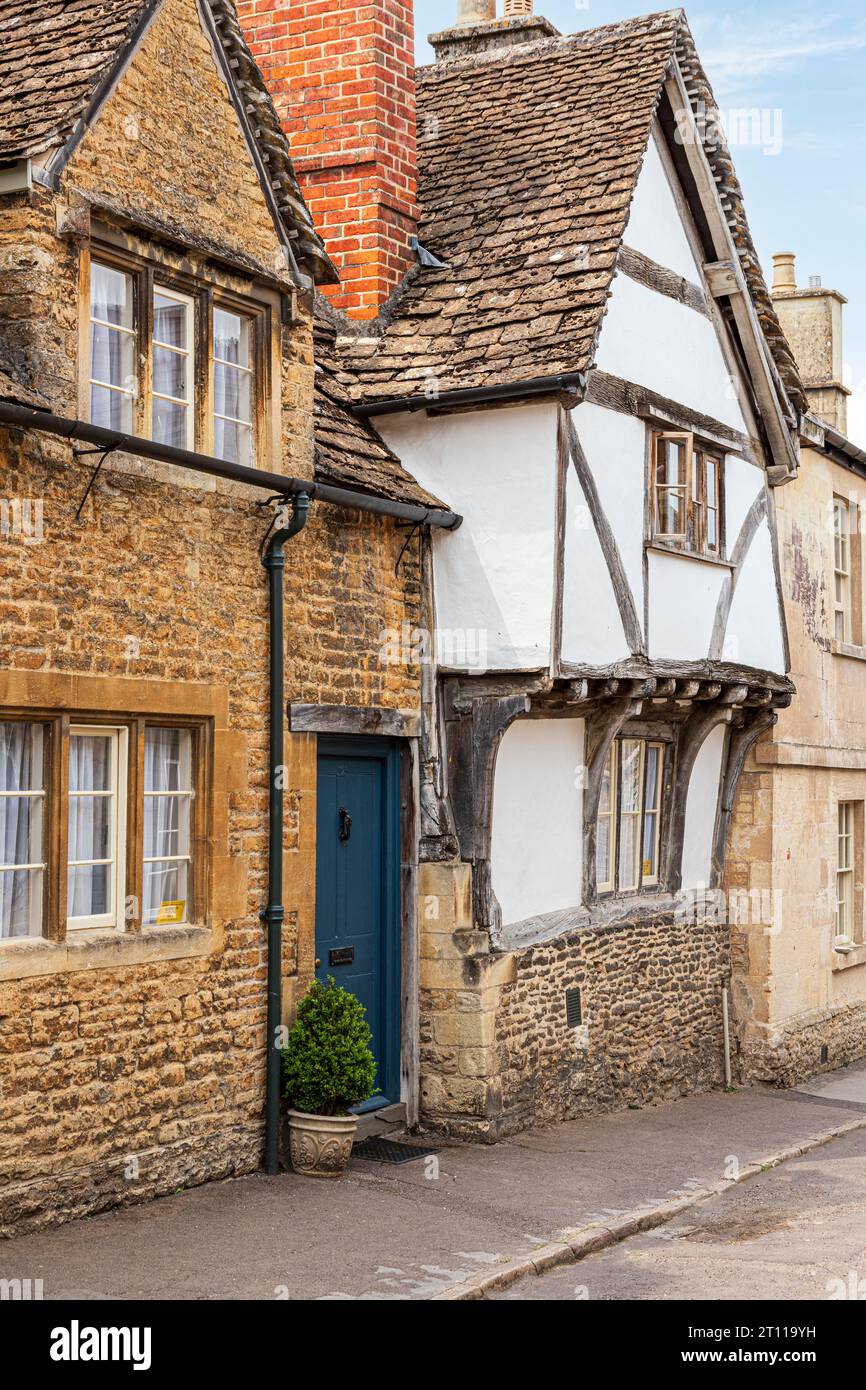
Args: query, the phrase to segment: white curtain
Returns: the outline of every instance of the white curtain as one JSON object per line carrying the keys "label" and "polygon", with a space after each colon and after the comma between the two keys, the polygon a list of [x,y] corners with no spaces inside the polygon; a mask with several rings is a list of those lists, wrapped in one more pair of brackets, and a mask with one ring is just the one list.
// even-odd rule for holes
{"label": "white curtain", "polygon": [[[35,797],[0,796],[0,865],[26,864],[41,856],[41,834],[36,833],[41,825],[41,806]],[[33,791],[34,772],[41,783],[39,746],[41,739],[41,729],[29,723],[0,722],[0,792]],[[41,893],[42,881],[41,871],[12,871],[0,872],[0,937],[29,936],[34,925],[34,895]]]}
{"label": "white curtain", "polygon": [[[111,798],[106,796],[75,795],[82,792],[106,790],[110,787],[110,736],[71,735],[69,745],[69,805],[68,854],[70,862],[105,859],[111,855],[110,836]],[[67,913],[72,917],[88,917],[102,915],[112,910],[110,886],[112,866],[105,864],[84,865],[69,868]]]}

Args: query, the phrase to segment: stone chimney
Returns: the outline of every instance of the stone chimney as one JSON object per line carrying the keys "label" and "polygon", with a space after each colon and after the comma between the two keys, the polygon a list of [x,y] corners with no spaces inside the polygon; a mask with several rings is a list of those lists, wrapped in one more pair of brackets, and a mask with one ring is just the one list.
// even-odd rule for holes
{"label": "stone chimney", "polygon": [[774,255],[773,303],[796,360],[813,413],[843,434],[847,434],[847,401],[851,393],[843,384],[843,307],[848,301],[839,292],[824,287],[819,276],[811,277],[808,287],[797,288],[796,257],[790,253]]}
{"label": "stone chimney", "polygon": [[238,12],[247,41],[263,73],[289,141],[296,173],[317,229],[340,273],[341,284],[324,290],[334,305],[356,319],[373,319],[416,259],[409,243],[416,230],[416,131],[412,0],[239,0]]}
{"label": "stone chimney", "polygon": [[496,0],[458,0],[456,26],[428,36],[438,61],[442,62],[485,53],[539,40],[559,36],[559,32],[547,19],[532,14],[532,0],[504,0],[504,13],[502,18],[496,19]]}

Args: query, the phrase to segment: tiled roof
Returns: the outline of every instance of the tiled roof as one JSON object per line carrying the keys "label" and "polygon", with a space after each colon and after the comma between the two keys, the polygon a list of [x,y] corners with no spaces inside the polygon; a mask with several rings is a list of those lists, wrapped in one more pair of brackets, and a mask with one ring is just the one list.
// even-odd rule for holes
{"label": "tiled roof", "polygon": [[[0,161],[35,156],[65,143],[74,133],[140,31],[158,7],[158,0],[0,0]],[[318,283],[335,283],[337,275],[313,226],[294,173],[286,139],[263,80],[241,32],[232,0],[206,0],[265,160],[270,186],[291,238],[297,264]]]}
{"label": "tiled roof", "polygon": [[316,321],[315,344],[316,371],[314,401],[315,457],[316,478],[322,481],[396,500],[443,509],[446,505],[423,489],[402,467],[399,461],[372,427],[356,418],[349,409],[350,395],[334,351],[334,334],[326,319],[320,314]]}
{"label": "tiled roof", "polygon": [[[345,362],[357,375],[367,400],[416,394],[433,379],[439,391],[482,387],[591,368],[637,181],[667,70],[678,48],[700,72],[682,10],[674,10],[565,37],[548,38],[433,65],[418,72],[420,243],[446,264],[444,269],[418,269],[389,306],[382,336],[345,342]],[[800,382],[765,287],[732,168],[726,177],[727,211],[761,318],[783,379],[796,400]],[[731,164],[723,147],[715,154],[720,165]]]}

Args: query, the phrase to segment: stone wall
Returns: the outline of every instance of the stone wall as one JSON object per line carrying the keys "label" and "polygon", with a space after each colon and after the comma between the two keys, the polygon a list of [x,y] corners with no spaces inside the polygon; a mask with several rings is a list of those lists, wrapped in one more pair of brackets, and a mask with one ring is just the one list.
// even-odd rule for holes
{"label": "stone wall", "polygon": [[[653,1102],[720,1086],[724,1079],[721,990],[730,969],[726,927],[681,924],[662,914],[653,920],[589,927],[512,953],[493,950],[487,933],[472,929],[469,865],[427,864],[421,870],[421,1114],[424,1123],[449,1133],[491,1142],[524,1127]],[[582,1023],[575,1028],[567,1022],[565,992],[576,987],[581,991]]]}
{"label": "stone wall", "polygon": [[[36,498],[43,508],[44,538],[37,545],[15,535],[0,538],[0,715],[9,711],[200,716],[213,732],[206,812],[210,822],[208,914],[192,926],[63,935],[56,921],[46,923],[51,940],[0,942],[0,1235],[256,1168],[261,1158],[264,1098],[266,949],[261,921],[267,883],[268,697],[267,592],[259,551],[270,519],[259,492],[122,455],[107,459],[79,522],[74,517],[95,462],[56,438],[0,429],[3,498]],[[79,414],[79,261],[87,246],[57,234],[57,217],[77,193],[166,219],[195,247],[204,229],[244,256],[268,266],[275,243],[231,108],[200,30],[194,0],[167,0],[131,67],[81,146],[56,198],[41,189],[0,200],[0,360],[20,371],[59,414]],[[335,511],[315,502],[307,528],[286,547],[286,696],[293,701],[419,709],[418,669],[380,660],[384,631],[419,621],[417,545],[394,571],[406,534],[385,518]],[[312,977],[314,953],[316,739],[287,734],[284,971],[286,1017]],[[282,452],[277,465],[299,477],[312,475],[312,357],[309,306],[298,300],[294,322],[282,324]],[[189,253],[188,268],[208,270],[201,250]]]}

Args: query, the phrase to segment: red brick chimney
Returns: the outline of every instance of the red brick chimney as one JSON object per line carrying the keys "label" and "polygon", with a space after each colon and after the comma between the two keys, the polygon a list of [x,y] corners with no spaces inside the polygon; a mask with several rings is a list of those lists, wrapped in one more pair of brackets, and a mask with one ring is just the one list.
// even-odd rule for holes
{"label": "red brick chimney", "polygon": [[341,275],[341,284],[324,290],[333,303],[355,319],[373,319],[415,260],[408,243],[416,228],[416,127],[412,0],[238,0],[238,12],[248,43],[261,69],[290,142],[295,169],[317,229]]}

